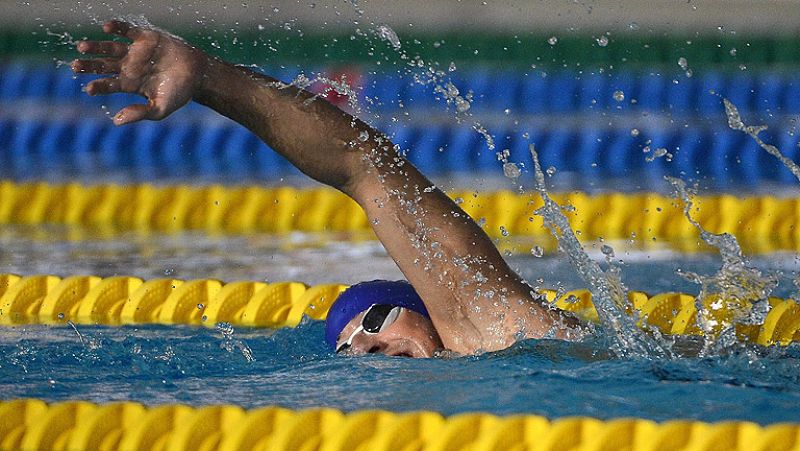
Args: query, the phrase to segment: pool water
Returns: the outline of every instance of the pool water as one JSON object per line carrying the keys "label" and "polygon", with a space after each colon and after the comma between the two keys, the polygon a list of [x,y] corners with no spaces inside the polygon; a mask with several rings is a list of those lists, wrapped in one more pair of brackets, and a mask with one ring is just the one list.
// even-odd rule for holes
{"label": "pool water", "polygon": [[[347,411],[378,408],[395,411],[432,410],[448,414],[470,411],[543,414],[551,418],[586,415],[604,419],[630,415],[657,420],[688,418],[710,421],[736,419],[766,424],[800,420],[799,345],[782,348],[735,347],[712,357],[696,357],[697,343],[682,342],[675,345],[686,357],[674,359],[648,358],[620,359],[610,356],[600,338],[578,343],[530,339],[504,351],[469,357],[415,360],[382,356],[342,357],[333,355],[324,344],[322,322],[304,321],[298,328],[274,330],[231,327],[144,326],[132,327],[72,326],[21,326],[0,328],[0,391],[3,399],[33,397],[51,401],[83,399],[99,402],[133,400],[148,404],[183,403],[195,406],[224,403],[248,406],[279,405],[295,409],[328,405]],[[4,227],[0,240],[0,271],[25,273],[127,275],[151,278],[167,276],[184,279],[214,277],[224,280],[300,280],[309,284],[338,282],[352,283],[369,278],[400,278],[400,272],[376,241],[342,241],[343,237],[307,234],[217,237],[196,234],[148,235],[127,234],[100,239],[71,241],[69,229]],[[698,289],[674,274],[677,268],[711,274],[720,266],[719,258],[708,254],[693,255],[629,250],[618,254],[624,260],[623,279],[629,288],[653,293],[678,290],[695,293]],[[564,257],[520,255],[507,258],[529,281],[550,287],[578,288],[583,286]],[[800,265],[795,254],[775,254],[752,260],[756,268],[781,274],[780,297],[793,294],[791,281]]]}

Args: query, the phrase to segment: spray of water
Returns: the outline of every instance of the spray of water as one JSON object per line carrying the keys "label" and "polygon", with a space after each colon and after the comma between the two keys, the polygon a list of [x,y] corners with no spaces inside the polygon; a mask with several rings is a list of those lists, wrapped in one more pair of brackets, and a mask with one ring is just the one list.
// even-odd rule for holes
{"label": "spray of water", "polygon": [[734,104],[727,99],[723,99],[729,126],[731,129],[744,132],[748,135],[763,149],[776,158],[800,181],[800,167],[791,160],[783,155],[778,148],[773,145],[763,142],[758,135],[769,128],[765,125],[749,126],[744,124],[737,108]]}
{"label": "spray of water", "polygon": [[603,271],[599,264],[588,256],[577,238],[561,208],[548,194],[544,177],[533,143],[529,147],[533,160],[534,186],[545,204],[534,212],[543,218],[545,224],[557,240],[559,249],[568,257],[573,267],[592,292],[593,302],[598,313],[601,328],[611,340],[610,349],[617,357],[665,357],[669,355],[669,351],[657,341],[650,338],[636,326],[636,319],[631,314],[632,310],[627,297],[627,290],[621,280],[619,271]]}
{"label": "spray of water", "polygon": [[712,276],[704,276],[691,272],[682,271],[678,273],[688,280],[700,285],[700,291],[695,301],[697,312],[696,321],[706,338],[704,353],[708,355],[716,355],[726,347],[735,342],[735,328],[737,324],[747,325],[762,324],[769,310],[768,296],[778,284],[777,276],[770,274],[765,274],[750,265],[749,261],[744,257],[736,237],[728,233],[715,234],[707,231],[691,216],[692,204],[691,196],[684,181],[673,177],[665,177],[673,187],[676,194],[684,203],[684,216],[700,233],[701,239],[719,252],[723,262],[721,268]]}

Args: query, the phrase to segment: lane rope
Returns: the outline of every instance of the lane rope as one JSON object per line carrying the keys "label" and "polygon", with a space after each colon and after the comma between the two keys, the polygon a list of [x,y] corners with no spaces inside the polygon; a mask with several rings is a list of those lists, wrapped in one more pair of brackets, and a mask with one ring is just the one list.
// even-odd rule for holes
{"label": "lane rope", "polygon": [[215,450],[219,451],[294,450],[417,450],[436,451],[468,449],[477,451],[490,450],[561,450],[570,449],[593,450],[616,449],[645,450],[791,450],[800,448],[800,423],[782,423],[764,426],[745,421],[729,421],[714,423],[686,420],[672,420],[661,423],[637,418],[602,420],[589,417],[568,417],[552,420],[536,415],[497,416],[484,413],[465,413],[446,417],[431,411],[400,413],[376,410],[357,411],[348,413],[328,408],[294,410],[273,406],[245,410],[236,405],[214,405],[194,408],[186,405],[174,404],[147,407],[135,402],[118,402],[99,405],[84,401],[71,401],[49,404],[37,399],[18,399],[0,403],[0,448],[30,450],[44,449],[145,451],[150,450]]}
{"label": "lane rope", "polygon": [[[95,228],[100,230],[177,232],[195,230],[230,234],[308,232],[371,232],[366,215],[356,203],[340,192],[329,188],[302,189],[287,187],[266,188],[252,186],[228,187],[220,185],[198,186],[179,185],[157,186],[148,184],[128,185],[107,184],[91,186],[78,184],[18,183],[3,180],[0,184],[0,224],[59,224]],[[582,240],[623,240],[649,248],[667,247],[686,252],[709,250],[699,239],[699,233],[683,216],[683,204],[670,197],[651,193],[623,194],[619,193],[589,194],[581,192],[552,194],[557,203],[574,207],[565,213]],[[735,234],[746,252],[759,253],[800,249],[800,198],[783,198],[771,195],[743,197],[721,194],[694,197],[693,217],[709,232]],[[463,191],[451,192],[450,196],[496,240],[501,248],[521,252],[530,252],[530,241],[518,243],[514,239],[532,238],[545,248],[554,248],[554,243],[541,218],[532,213],[543,204],[538,194],[502,190],[483,193]]]}
{"label": "lane rope", "polygon": [[[139,324],[184,324],[212,327],[221,322],[238,326],[279,328],[297,326],[304,316],[317,320],[323,320],[335,298],[348,287],[342,284],[327,284],[312,286],[292,281],[269,283],[250,281],[237,281],[226,283],[213,279],[182,280],[169,278],[145,280],[130,276],[115,276],[104,278],[88,275],[79,275],[62,278],[54,275],[30,275],[0,274],[0,325],[9,326],[32,324],[65,324],[69,321],[78,324],[126,325]],[[751,308],[755,299],[722,299],[714,295],[701,300],[703,318],[713,319],[717,326],[706,332],[697,326],[698,304],[694,295],[670,292],[652,295],[639,291],[631,291],[628,295],[629,306],[638,312],[640,327],[655,329],[664,334],[701,336],[707,333],[717,334],[725,327],[733,325],[740,340],[767,346],[789,344],[800,339],[800,304],[791,299],[769,298],[770,309],[762,325],[738,324],[735,319],[742,310]],[[588,321],[597,322],[598,316],[590,292],[584,289],[562,292],[540,288],[540,293],[557,308],[571,312]]]}

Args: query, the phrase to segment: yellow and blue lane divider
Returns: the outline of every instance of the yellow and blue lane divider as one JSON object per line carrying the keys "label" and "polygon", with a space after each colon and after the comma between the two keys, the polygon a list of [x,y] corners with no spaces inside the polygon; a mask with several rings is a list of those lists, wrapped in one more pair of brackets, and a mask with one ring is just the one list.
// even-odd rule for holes
{"label": "yellow and blue lane divider", "polygon": [[327,408],[316,408],[296,411],[274,406],[246,410],[232,405],[193,407],[177,404],[146,407],[136,402],[120,402],[99,405],[81,400],[49,404],[37,399],[21,399],[0,402],[0,450],[45,450],[83,451],[106,450],[133,451],[273,451],[292,450],[346,451],[420,450],[429,451],[468,450],[476,451],[525,450],[547,451],[552,450],[615,450],[668,451],[672,450],[791,451],[800,449],[800,424],[782,423],[766,426],[744,421],[708,423],[698,421],[674,420],[658,423],[646,419],[626,418],[605,421],[587,417],[569,417],[552,420],[537,415],[518,415],[502,417],[483,413],[466,413],[446,417],[430,411],[404,413],[370,410],[347,413]]}
{"label": "yellow and blue lane divider", "polygon": [[[18,183],[3,180],[0,184],[0,224],[58,224],[94,228],[98,230],[178,232],[192,230],[231,234],[305,232],[370,232],[370,225],[361,208],[353,201],[338,191],[328,188],[257,187],[253,186],[228,187],[220,185],[198,186],[179,185],[157,186],[149,184],[122,185],[106,184],[89,186],[78,184]],[[668,247],[686,252],[708,250],[699,238],[699,232],[684,218],[683,203],[667,196],[651,193],[615,193],[589,194],[578,191],[551,195],[557,202],[575,207],[565,214],[582,240],[625,240],[649,248]],[[727,232],[736,236],[746,252],[760,253],[800,249],[800,198],[768,195],[741,197],[726,194],[695,196],[691,216],[711,233]],[[448,193],[471,217],[483,224],[484,230],[504,247],[528,253],[531,244],[515,246],[514,239],[532,238],[545,247],[553,244],[550,234],[534,211],[543,204],[538,194],[503,190],[483,193],[465,191]]]}
{"label": "yellow and blue lane divider", "polygon": [[[323,320],[335,298],[348,287],[341,284],[307,285],[293,281],[270,283],[247,281],[222,282],[215,279],[184,280],[165,278],[146,280],[130,276],[115,276],[104,278],[87,275],[70,276],[63,278],[53,275],[30,275],[0,274],[0,325],[10,326],[29,324],[64,324],[68,321],[78,324],[125,325],[136,324],[178,324],[214,326],[221,322],[250,327],[296,327],[305,315],[314,320]],[[639,291],[630,291],[627,296],[630,306],[637,311],[641,327],[654,328],[665,334],[698,336],[707,333],[697,326],[698,303],[693,295],[669,292],[652,295]],[[765,346],[790,344],[800,340],[800,304],[792,299],[769,298],[770,310],[762,325],[735,325],[739,339]],[[554,290],[544,289],[539,292],[556,307],[571,312],[588,321],[597,321],[598,317],[590,291],[581,289],[559,293]],[[751,301],[710,296],[700,302],[719,325],[732,324],[737,309],[748,307]]]}

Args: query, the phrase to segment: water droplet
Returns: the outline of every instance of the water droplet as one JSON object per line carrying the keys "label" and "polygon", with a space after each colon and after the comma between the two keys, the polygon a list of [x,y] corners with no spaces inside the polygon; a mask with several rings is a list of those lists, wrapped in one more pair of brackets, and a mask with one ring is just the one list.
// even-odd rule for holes
{"label": "water droplet", "polygon": [[501,225],[499,228],[502,235],[502,236],[506,237],[509,236],[509,232],[505,227]]}
{"label": "water droplet", "polygon": [[605,244],[601,246],[601,252],[605,255],[609,257],[613,257],[614,256],[614,252],[613,248]]}
{"label": "water droplet", "polygon": [[503,172],[505,176],[509,178],[514,179],[518,178],[521,174],[521,170],[519,168],[514,162],[508,162],[503,164]]}
{"label": "water droplet", "polygon": [[658,158],[659,158],[669,154],[668,153],[667,149],[663,148],[657,148],[651,155],[646,156],[646,161],[651,162]]}
{"label": "water droplet", "polygon": [[634,137],[635,137],[639,136],[640,132],[637,128],[632,128],[630,131],[630,135]]}
{"label": "water droplet", "polygon": [[614,100],[618,102],[622,102],[625,98],[624,92],[620,90],[618,90],[614,92],[613,95]]}
{"label": "water droplet", "polygon": [[395,50],[399,50],[401,47],[401,43],[399,38],[393,29],[385,24],[383,24],[377,27],[378,36],[382,39],[389,42]]}
{"label": "water droplet", "polygon": [[204,304],[200,303],[198,303],[197,306],[198,309],[201,310],[205,307]]}
{"label": "water droplet", "polygon": [[554,36],[553,36],[549,38],[547,42],[551,45],[556,45],[558,41],[558,38]]}
{"label": "water droplet", "polygon": [[734,47],[729,50],[729,54],[734,57],[737,55],[737,49]]}
{"label": "water droplet", "polygon": [[173,275],[174,273],[174,268],[166,268],[164,271],[164,275],[167,276]]}
{"label": "water droplet", "polygon": [[449,72],[453,72],[457,70],[457,68],[454,62],[451,62],[449,65],[448,70]]}
{"label": "water droplet", "polygon": [[62,312],[57,315],[58,319],[63,319],[65,318],[65,314]]}
{"label": "water droplet", "polygon": [[369,133],[366,131],[360,131],[358,139],[362,142],[366,142],[369,138]]}
{"label": "water droplet", "polygon": [[606,47],[608,45],[609,41],[607,36],[605,35],[603,35],[596,39],[598,46],[602,47]]}
{"label": "water droplet", "polygon": [[688,66],[688,62],[686,58],[684,57],[680,57],[677,63],[679,67],[684,70],[687,70]]}
{"label": "water droplet", "polygon": [[638,23],[634,21],[628,24],[628,28],[633,31],[639,30],[640,27]]}
{"label": "water droplet", "polygon": [[531,249],[531,254],[535,257],[540,258],[544,255],[544,251],[542,247],[541,247],[537,245]]}
{"label": "water droplet", "polygon": [[206,315],[204,315],[201,317],[201,321],[203,322],[206,322],[208,318]]}
{"label": "water droplet", "polygon": [[553,166],[549,166],[545,171],[545,172],[547,175],[552,177],[556,172],[557,171],[555,167]]}

